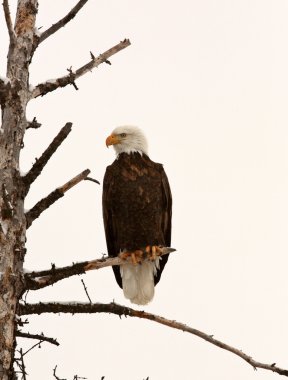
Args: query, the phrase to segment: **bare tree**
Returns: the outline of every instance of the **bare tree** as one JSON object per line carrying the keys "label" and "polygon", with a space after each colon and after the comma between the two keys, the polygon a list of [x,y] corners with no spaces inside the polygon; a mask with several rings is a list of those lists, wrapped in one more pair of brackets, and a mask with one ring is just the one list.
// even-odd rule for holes
{"label": "bare tree", "polygon": [[10,13],[8,0],[3,0],[3,8],[10,41],[7,62],[7,70],[6,77],[0,79],[0,98],[2,113],[2,123],[0,133],[0,233],[1,252],[0,265],[0,286],[1,290],[0,301],[1,316],[0,323],[0,379],[13,379],[13,360],[15,348],[16,325],[15,320],[16,314],[19,307],[19,301],[26,287],[23,275],[23,263],[26,252],[25,246],[26,230],[39,215],[73,186],[88,176],[89,170],[84,171],[40,201],[25,215],[24,210],[24,201],[31,185],[39,175],[49,159],[71,130],[71,122],[65,125],[40,158],[36,162],[26,176],[21,177],[19,169],[19,157],[26,129],[40,126],[36,122],[28,123],[26,117],[27,103],[37,96],[42,96],[61,87],[71,84],[77,89],[75,82],[78,78],[103,63],[110,64],[108,58],[130,45],[129,40],[125,39],[96,58],[91,53],[91,59],[88,63],[74,71],[69,69],[67,74],[54,80],[38,84],[35,88],[30,87],[29,80],[29,67],[36,49],[39,45],[71,20],[85,4],[88,0],[80,0],[68,14],[41,34],[35,27],[35,22],[38,9],[38,0],[18,0],[17,11],[14,27]]}
{"label": "bare tree", "polygon": [[[39,289],[53,284],[68,277],[112,265],[121,265],[122,261],[118,258],[104,258],[75,264],[62,268],[51,268],[44,271],[23,273],[23,264],[26,253],[25,243],[27,230],[36,218],[74,186],[83,180],[98,181],[89,177],[89,168],[83,171],[39,201],[28,212],[24,213],[24,202],[31,185],[41,173],[50,158],[71,131],[72,124],[68,121],[26,175],[22,177],[19,168],[19,157],[25,131],[30,128],[39,128],[40,125],[35,118],[29,123],[26,118],[26,110],[28,102],[39,96],[43,96],[61,87],[71,85],[77,90],[76,79],[103,63],[110,65],[110,57],[129,46],[130,42],[127,38],[96,57],[92,54],[89,62],[76,70],[68,69],[68,74],[51,81],[42,82],[35,87],[29,85],[29,68],[34,54],[38,46],[74,18],[88,0],[80,0],[67,15],[42,33],[34,27],[39,3],[35,0],[18,0],[15,24],[11,18],[8,0],[3,0],[3,7],[9,39],[9,46],[6,77],[0,77],[0,98],[2,113],[2,123],[0,131],[0,283],[0,379],[10,380],[15,378],[14,362],[18,365],[23,379],[27,379],[24,358],[28,351],[16,350],[16,336],[37,340],[36,346],[45,341],[58,346],[56,339],[39,334],[24,333],[17,328],[24,323],[20,317],[33,314],[52,313],[110,313],[146,319],[193,334],[209,342],[238,356],[255,368],[262,368],[288,377],[288,370],[280,368],[274,363],[266,364],[254,360],[248,355],[239,350],[216,339],[210,335],[180,323],[152,314],[112,303],[108,304],[92,303],[85,285],[83,284],[90,302],[74,304],[48,303],[28,304],[20,300],[25,291]],[[54,367],[54,377],[59,378]]]}

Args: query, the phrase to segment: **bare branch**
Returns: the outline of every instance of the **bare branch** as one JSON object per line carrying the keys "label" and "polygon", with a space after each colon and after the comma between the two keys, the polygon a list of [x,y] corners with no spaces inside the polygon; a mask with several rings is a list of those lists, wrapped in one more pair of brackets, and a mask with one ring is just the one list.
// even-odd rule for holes
{"label": "bare branch", "polygon": [[3,0],[3,6],[6,23],[10,39],[10,43],[14,44],[16,40],[16,35],[13,26],[10,13],[9,4],[8,0]]}
{"label": "bare branch", "polygon": [[61,144],[64,141],[71,131],[72,127],[72,123],[68,122],[60,131],[50,144],[46,150],[43,153],[39,159],[37,159],[35,163],[27,174],[23,177],[23,181],[26,187],[26,194],[29,190],[30,186],[41,173],[43,169],[51,157],[55,152]]}
{"label": "bare branch", "polygon": [[29,129],[36,129],[40,128],[42,124],[37,121],[36,117],[35,116],[31,122],[28,122],[28,124],[26,128],[26,130]]}
{"label": "bare branch", "polygon": [[88,290],[85,283],[83,279],[81,279],[82,284],[84,288],[84,290],[90,303],[91,305],[92,303],[92,302],[88,292]]}
{"label": "bare branch", "polygon": [[62,186],[56,189],[47,196],[42,199],[25,214],[27,227],[28,228],[30,227],[34,220],[40,216],[40,214],[48,208],[60,198],[64,196],[65,192],[66,192],[74,186],[78,184],[78,183],[86,178],[91,170],[87,169],[66,183]]}
{"label": "bare branch", "polygon": [[137,310],[114,303],[105,304],[99,303],[90,304],[86,303],[72,303],[68,304],[56,303],[39,303],[35,304],[20,304],[20,315],[50,313],[69,313],[73,314],[80,313],[110,313],[115,314],[121,317],[122,315],[131,317],[135,317],[149,320],[173,328],[195,335],[220,348],[229,351],[243,359],[255,369],[260,368],[274,372],[284,376],[288,377],[288,370],[278,367],[275,363],[271,364],[266,364],[255,360],[250,356],[238,349],[221,341],[214,338],[213,335],[208,334],[179,322],[167,319],[161,316],[146,312]]}
{"label": "bare branch", "polygon": [[57,346],[61,345],[57,342],[57,340],[56,339],[44,336],[43,334],[34,334],[26,333],[19,331],[17,331],[16,334],[16,336],[24,338],[35,339],[48,342]]}
{"label": "bare branch", "polygon": [[[57,364],[53,370],[53,376],[54,376],[56,380],[66,380],[68,379],[63,379],[58,377],[56,374]],[[77,375],[74,375],[73,380],[78,380],[83,379],[83,380],[87,379],[86,377],[82,377]],[[103,376],[102,380],[105,378]]]}
{"label": "bare branch", "polygon": [[41,348],[41,343],[43,343],[43,340],[41,340],[32,346],[26,351],[25,352],[23,355],[23,356],[27,354],[35,348],[37,348],[35,347]]}
{"label": "bare branch", "polygon": [[99,181],[95,179],[90,177],[86,177],[85,180],[91,181],[96,183],[99,184],[101,183]]}
{"label": "bare branch", "polygon": [[60,379],[56,374],[57,364],[53,370],[53,376],[54,376],[56,380],[67,380],[65,379]]}
{"label": "bare branch", "polygon": [[31,98],[35,98],[39,96],[43,96],[50,92],[55,90],[60,87],[64,87],[70,84],[75,85],[75,80],[93,69],[103,63],[109,63],[108,58],[122,50],[127,47],[132,43],[127,39],[125,39],[113,47],[101,54],[96,58],[92,58],[92,60],[85,65],[73,72],[69,72],[69,74],[62,77],[39,84],[32,90],[31,94]]}
{"label": "bare branch", "polygon": [[[86,261],[73,264],[74,265],[58,268],[56,268],[54,264],[51,269],[37,272],[25,273],[26,289],[35,290],[49,286],[63,279],[76,275],[84,274],[86,272],[90,270],[95,270],[110,266],[119,265],[126,263],[128,259],[124,260],[118,257],[110,258],[112,257],[105,257],[107,258],[98,259],[90,261]],[[176,250],[172,248],[164,247],[163,246],[161,256],[175,251]]]}
{"label": "bare branch", "polygon": [[70,11],[68,14],[41,34],[39,41],[39,43],[43,42],[44,40],[56,32],[61,28],[63,27],[74,18],[81,9],[87,2],[89,0],[80,0]]}

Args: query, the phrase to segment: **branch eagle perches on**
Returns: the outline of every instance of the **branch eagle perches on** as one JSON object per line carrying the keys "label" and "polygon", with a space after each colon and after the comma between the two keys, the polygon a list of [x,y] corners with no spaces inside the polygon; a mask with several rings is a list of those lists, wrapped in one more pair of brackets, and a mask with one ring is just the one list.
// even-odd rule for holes
{"label": "branch eagle perches on", "polygon": [[[65,267],[57,268],[53,264],[51,269],[42,271],[35,271],[26,273],[25,276],[26,290],[35,290],[49,286],[63,279],[76,275],[80,275],[85,273],[90,270],[95,270],[110,266],[119,265],[127,262],[127,260],[124,260],[118,257],[108,257],[104,258],[76,263]],[[161,255],[169,254],[176,250],[172,248],[164,247],[163,246]]]}

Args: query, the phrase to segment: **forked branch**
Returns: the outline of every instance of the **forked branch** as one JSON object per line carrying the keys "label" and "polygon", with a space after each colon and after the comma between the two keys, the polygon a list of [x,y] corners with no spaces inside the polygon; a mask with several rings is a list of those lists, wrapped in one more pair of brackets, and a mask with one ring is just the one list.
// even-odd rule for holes
{"label": "forked branch", "polygon": [[80,0],[70,11],[68,14],[41,34],[40,38],[39,39],[39,43],[43,42],[44,40],[56,32],[61,28],[63,27],[70,21],[74,18],[81,9],[87,2],[89,0]]}
{"label": "forked branch", "polygon": [[39,84],[32,90],[30,94],[31,98],[35,98],[39,96],[43,96],[50,92],[51,92],[61,87],[64,87],[70,84],[75,85],[75,80],[82,76],[96,67],[103,63],[109,63],[108,58],[122,50],[130,45],[130,41],[127,39],[125,39],[102,54],[95,58],[94,58],[86,64],[75,71],[69,70],[69,74],[59,78],[52,80],[47,81],[43,83]]}
{"label": "forked branch", "polygon": [[105,304],[99,303],[89,304],[91,303],[69,303],[71,304],[63,303],[39,303],[35,304],[20,304],[20,315],[24,315],[50,313],[69,313],[73,314],[80,313],[110,313],[115,314],[121,317],[122,315],[131,317],[135,317],[149,320],[173,328],[195,335],[220,348],[229,351],[243,359],[255,369],[260,368],[277,373],[284,376],[288,377],[288,370],[276,366],[276,363],[266,364],[255,360],[250,356],[246,354],[241,350],[234,347],[214,338],[213,335],[205,333],[197,329],[188,326],[182,323],[172,320],[167,319],[161,316],[146,312],[137,310],[114,303]]}
{"label": "forked branch", "polygon": [[[110,266],[120,265],[128,261],[117,257],[112,258],[107,256],[106,258],[98,259],[90,261],[86,261],[73,264],[65,267],[57,268],[53,265],[51,269],[47,270],[28,273],[25,274],[26,289],[35,290],[49,286],[63,279],[76,275],[84,274],[86,272],[90,270],[95,270]],[[172,248],[164,247],[161,256],[175,251],[176,250]]]}
{"label": "forked branch", "polygon": [[35,219],[39,217],[41,213],[47,209],[60,198],[63,197],[66,192],[81,181],[87,177],[91,170],[87,169],[66,183],[62,186],[56,189],[47,196],[42,199],[25,214],[26,218],[26,225],[28,229]]}

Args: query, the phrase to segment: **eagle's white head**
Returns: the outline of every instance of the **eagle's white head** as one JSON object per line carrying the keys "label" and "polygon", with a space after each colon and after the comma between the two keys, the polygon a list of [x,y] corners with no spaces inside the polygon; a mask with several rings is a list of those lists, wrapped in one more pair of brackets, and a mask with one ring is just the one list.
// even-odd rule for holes
{"label": "eagle's white head", "polygon": [[115,128],[111,134],[106,140],[106,146],[108,147],[111,145],[113,145],[117,155],[121,153],[128,153],[139,152],[140,154],[144,153],[144,154],[148,155],[148,146],[146,138],[141,129],[137,127],[133,126],[120,126]]}

